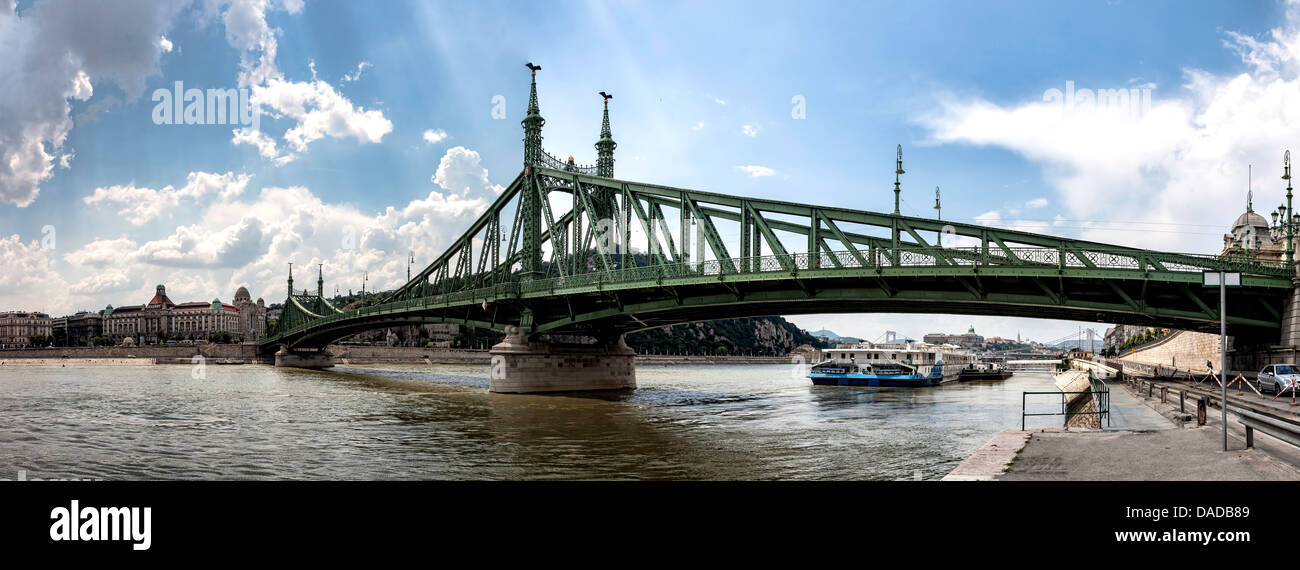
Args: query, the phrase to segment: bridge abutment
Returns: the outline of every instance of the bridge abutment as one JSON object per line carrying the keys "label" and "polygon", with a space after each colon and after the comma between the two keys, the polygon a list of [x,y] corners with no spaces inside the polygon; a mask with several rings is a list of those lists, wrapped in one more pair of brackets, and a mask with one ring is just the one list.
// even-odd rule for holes
{"label": "bridge abutment", "polygon": [[634,351],[624,343],[622,337],[615,341],[590,345],[573,345],[529,340],[518,327],[508,327],[505,339],[491,349],[491,377],[489,391],[503,393],[528,393],[636,389]]}
{"label": "bridge abutment", "polygon": [[290,367],[312,369],[322,369],[334,366],[332,353],[323,348],[318,350],[290,350],[285,346],[275,353],[275,367]]}
{"label": "bridge abutment", "polygon": [[1295,286],[1285,302],[1282,316],[1280,344],[1286,346],[1300,346],[1300,279],[1294,280]]}

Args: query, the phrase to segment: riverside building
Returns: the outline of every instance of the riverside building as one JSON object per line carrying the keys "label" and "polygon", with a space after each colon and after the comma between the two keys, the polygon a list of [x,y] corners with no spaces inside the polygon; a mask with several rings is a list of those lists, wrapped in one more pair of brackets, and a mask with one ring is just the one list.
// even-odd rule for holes
{"label": "riverside building", "polygon": [[31,344],[31,337],[37,335],[52,336],[52,319],[48,314],[37,312],[15,311],[0,312],[0,348],[12,348],[25,347]]}
{"label": "riverside building", "polygon": [[155,295],[146,304],[117,307],[107,306],[103,312],[103,334],[116,344],[129,343],[155,344],[170,341],[195,341],[206,340],[215,333],[227,333],[237,342],[259,340],[265,336],[266,309],[262,298],[252,303],[247,288],[241,287],[236,291],[234,304],[226,304],[215,298],[210,302],[174,303],[166,294],[165,285],[156,285]]}

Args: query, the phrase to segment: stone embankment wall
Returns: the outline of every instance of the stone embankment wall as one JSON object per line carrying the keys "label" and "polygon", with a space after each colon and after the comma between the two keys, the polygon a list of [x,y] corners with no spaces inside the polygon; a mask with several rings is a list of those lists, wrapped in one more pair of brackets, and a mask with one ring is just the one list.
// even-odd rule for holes
{"label": "stone embankment wall", "polygon": [[[1072,415],[1066,416],[1064,426],[1069,428],[1101,429],[1100,417],[1097,413],[1096,402],[1092,395],[1084,393],[1068,395],[1066,408]],[[1088,373],[1084,371],[1073,370],[1057,375],[1055,381],[1056,386],[1063,392],[1086,392],[1092,389]]]}
{"label": "stone embankment wall", "polygon": [[[273,363],[273,358],[262,358],[253,344],[209,344],[192,346],[84,347],[41,349],[0,350],[0,362],[46,363],[55,361],[105,364],[153,362],[161,364],[189,364],[193,356],[200,354],[209,359],[243,360],[248,363]],[[490,364],[490,356],[487,350],[375,346],[343,346],[335,345],[328,348],[340,365],[387,364]],[[793,364],[790,357],[733,356],[639,355],[634,358],[636,363],[649,365],[710,364]]]}
{"label": "stone embankment wall", "polygon": [[1153,365],[1157,365],[1205,373],[1207,360],[1213,363],[1218,369],[1220,357],[1220,336],[1215,334],[1187,331],[1175,331],[1164,339],[1140,350],[1119,356],[1120,360]]}
{"label": "stone embankment wall", "polygon": [[11,359],[120,359],[133,357],[139,359],[159,359],[163,360],[182,359],[187,363],[192,356],[200,354],[207,358],[252,360],[257,358],[256,346],[249,344],[209,344],[188,346],[151,346],[123,347],[119,346],[107,347],[75,347],[40,349],[0,350],[0,361]]}

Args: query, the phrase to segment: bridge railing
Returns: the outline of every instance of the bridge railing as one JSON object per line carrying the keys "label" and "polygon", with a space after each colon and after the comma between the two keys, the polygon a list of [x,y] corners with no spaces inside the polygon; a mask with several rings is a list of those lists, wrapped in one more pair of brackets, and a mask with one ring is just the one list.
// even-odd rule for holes
{"label": "bridge railing", "polygon": [[597,175],[597,167],[590,165],[574,165],[574,169],[571,170],[568,162],[560,159],[543,150],[538,160],[537,166],[568,172],[575,171],[582,174]]}

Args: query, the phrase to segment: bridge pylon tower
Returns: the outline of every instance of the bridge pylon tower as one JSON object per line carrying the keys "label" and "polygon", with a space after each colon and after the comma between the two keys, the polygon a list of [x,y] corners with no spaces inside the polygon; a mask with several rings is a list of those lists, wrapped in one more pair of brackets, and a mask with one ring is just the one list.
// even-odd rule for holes
{"label": "bridge pylon tower", "polygon": [[546,120],[540,114],[537,94],[536,73],[542,67],[529,62],[527,66],[531,73],[530,97],[526,115],[522,122],[524,133],[524,165],[526,172],[526,181],[523,195],[521,197],[521,216],[523,245],[522,252],[522,280],[532,280],[542,277],[541,224],[543,192],[533,171],[536,166],[543,163],[542,130]]}

